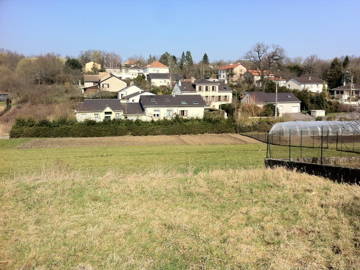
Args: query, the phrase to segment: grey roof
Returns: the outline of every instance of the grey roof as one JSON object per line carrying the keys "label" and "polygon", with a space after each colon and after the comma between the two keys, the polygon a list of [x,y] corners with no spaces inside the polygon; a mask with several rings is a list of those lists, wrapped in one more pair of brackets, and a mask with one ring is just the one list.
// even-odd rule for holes
{"label": "grey roof", "polygon": [[300,83],[303,84],[322,84],[323,82],[324,81],[319,78],[318,78],[311,76],[305,76],[301,77],[293,78],[293,80],[295,80]]}
{"label": "grey roof", "polygon": [[153,79],[170,79],[170,74],[168,73],[151,73],[147,76],[149,76],[150,80]]}
{"label": "grey roof", "polygon": [[143,107],[203,107],[206,105],[203,99],[200,95],[178,95],[174,96],[170,95],[160,95],[158,96],[141,96],[140,101]]}
{"label": "grey roof", "polygon": [[137,92],[136,92],[132,94],[122,97],[122,99],[128,99],[138,95],[144,92],[145,91],[139,91]]}
{"label": "grey roof", "polygon": [[77,108],[75,109],[79,112],[100,112],[104,110],[104,109],[108,107],[112,109],[114,111],[122,111],[126,114],[143,114],[144,112],[141,106],[141,104],[137,103],[120,103],[120,99],[85,99],[84,102],[78,104]]}
{"label": "grey roof", "polygon": [[[180,84],[179,86],[182,92],[196,92],[196,84],[199,84],[196,80],[194,84],[189,82],[181,82],[181,86]],[[201,85],[205,84],[212,85],[218,85],[219,89],[219,92],[232,92],[232,89],[227,85],[223,82],[217,81],[219,82],[214,83],[210,81],[204,80],[208,82],[206,83],[200,83]]]}
{"label": "grey roof", "polygon": [[85,99],[83,102],[79,103],[76,109],[77,111],[82,112],[102,111],[107,107],[109,107],[114,111],[123,111],[123,109],[122,104],[121,104],[119,99]]}
{"label": "grey roof", "polygon": [[[274,103],[276,99],[276,95],[275,93],[271,93],[256,91],[252,92],[248,92],[247,95],[251,95],[250,96],[254,101],[254,102],[258,104],[261,103]],[[280,92],[282,93],[278,93],[278,102],[300,102],[300,100],[292,93],[286,93]]]}
{"label": "grey roof", "polygon": [[360,85],[358,84],[354,84],[352,89],[351,88],[351,84],[347,84],[347,85],[344,86],[344,85],[331,89],[331,90],[360,90]]}
{"label": "grey roof", "polygon": [[220,84],[220,81],[214,81],[206,79],[197,79],[199,80],[195,80],[195,84],[212,84],[216,85]]}
{"label": "grey roof", "polygon": [[124,109],[124,113],[127,114],[133,114],[131,115],[138,114],[143,114],[144,112],[142,107],[141,104],[137,103],[123,103],[122,105]]}
{"label": "grey roof", "polygon": [[84,81],[87,82],[99,82],[100,80],[100,79],[99,75],[89,75],[85,74],[84,77]]}

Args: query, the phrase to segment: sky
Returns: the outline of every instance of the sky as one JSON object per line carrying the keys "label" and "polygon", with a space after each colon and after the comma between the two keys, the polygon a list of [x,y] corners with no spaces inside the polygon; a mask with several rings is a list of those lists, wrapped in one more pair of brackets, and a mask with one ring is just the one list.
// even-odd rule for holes
{"label": "sky", "polygon": [[160,56],[165,50],[179,57],[182,51],[190,50],[196,61],[206,52],[211,60],[235,60],[243,58],[247,51],[258,42],[281,45],[289,57],[305,57],[315,54],[324,59],[347,55],[360,55],[360,0],[272,0],[250,0],[246,1],[214,0],[166,0],[126,0],[97,1],[69,0],[0,0],[0,47],[31,56],[50,52],[65,56],[78,56],[83,50],[96,49],[118,53],[124,59],[134,56],[142,56],[146,58],[150,55]]}

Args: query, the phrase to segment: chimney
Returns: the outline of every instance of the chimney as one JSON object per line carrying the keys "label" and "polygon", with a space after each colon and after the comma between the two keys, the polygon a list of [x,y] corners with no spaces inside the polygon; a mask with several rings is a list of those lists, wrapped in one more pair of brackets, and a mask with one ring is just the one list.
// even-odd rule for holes
{"label": "chimney", "polygon": [[311,81],[311,76],[309,76],[309,81]]}

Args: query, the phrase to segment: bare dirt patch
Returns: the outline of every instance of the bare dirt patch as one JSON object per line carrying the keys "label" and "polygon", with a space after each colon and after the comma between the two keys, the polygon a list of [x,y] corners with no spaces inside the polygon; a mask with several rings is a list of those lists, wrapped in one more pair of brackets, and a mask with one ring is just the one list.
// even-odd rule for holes
{"label": "bare dirt patch", "polygon": [[118,146],[141,145],[219,145],[260,143],[257,141],[247,137],[236,134],[202,134],[200,135],[178,135],[140,136],[132,136],[110,137],[73,138],[42,138],[32,139],[18,147],[22,149],[35,148],[55,148],[68,147],[91,146]]}

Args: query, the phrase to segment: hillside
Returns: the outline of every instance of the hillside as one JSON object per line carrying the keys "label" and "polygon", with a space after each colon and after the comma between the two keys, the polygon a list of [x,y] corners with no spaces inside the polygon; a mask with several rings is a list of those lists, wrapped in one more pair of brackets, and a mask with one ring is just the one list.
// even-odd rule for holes
{"label": "hillside", "polygon": [[132,173],[122,173],[113,169],[103,173],[90,173],[75,171],[68,166],[60,164],[56,167],[43,169],[40,173],[2,177],[0,183],[0,219],[2,232],[0,238],[0,268],[11,269],[179,269],[223,269],[227,268],[254,269],[360,269],[359,234],[360,187],[356,186],[340,185],[320,178],[283,170],[249,169],[244,170],[220,169],[197,173],[156,170],[143,173],[140,168]]}

